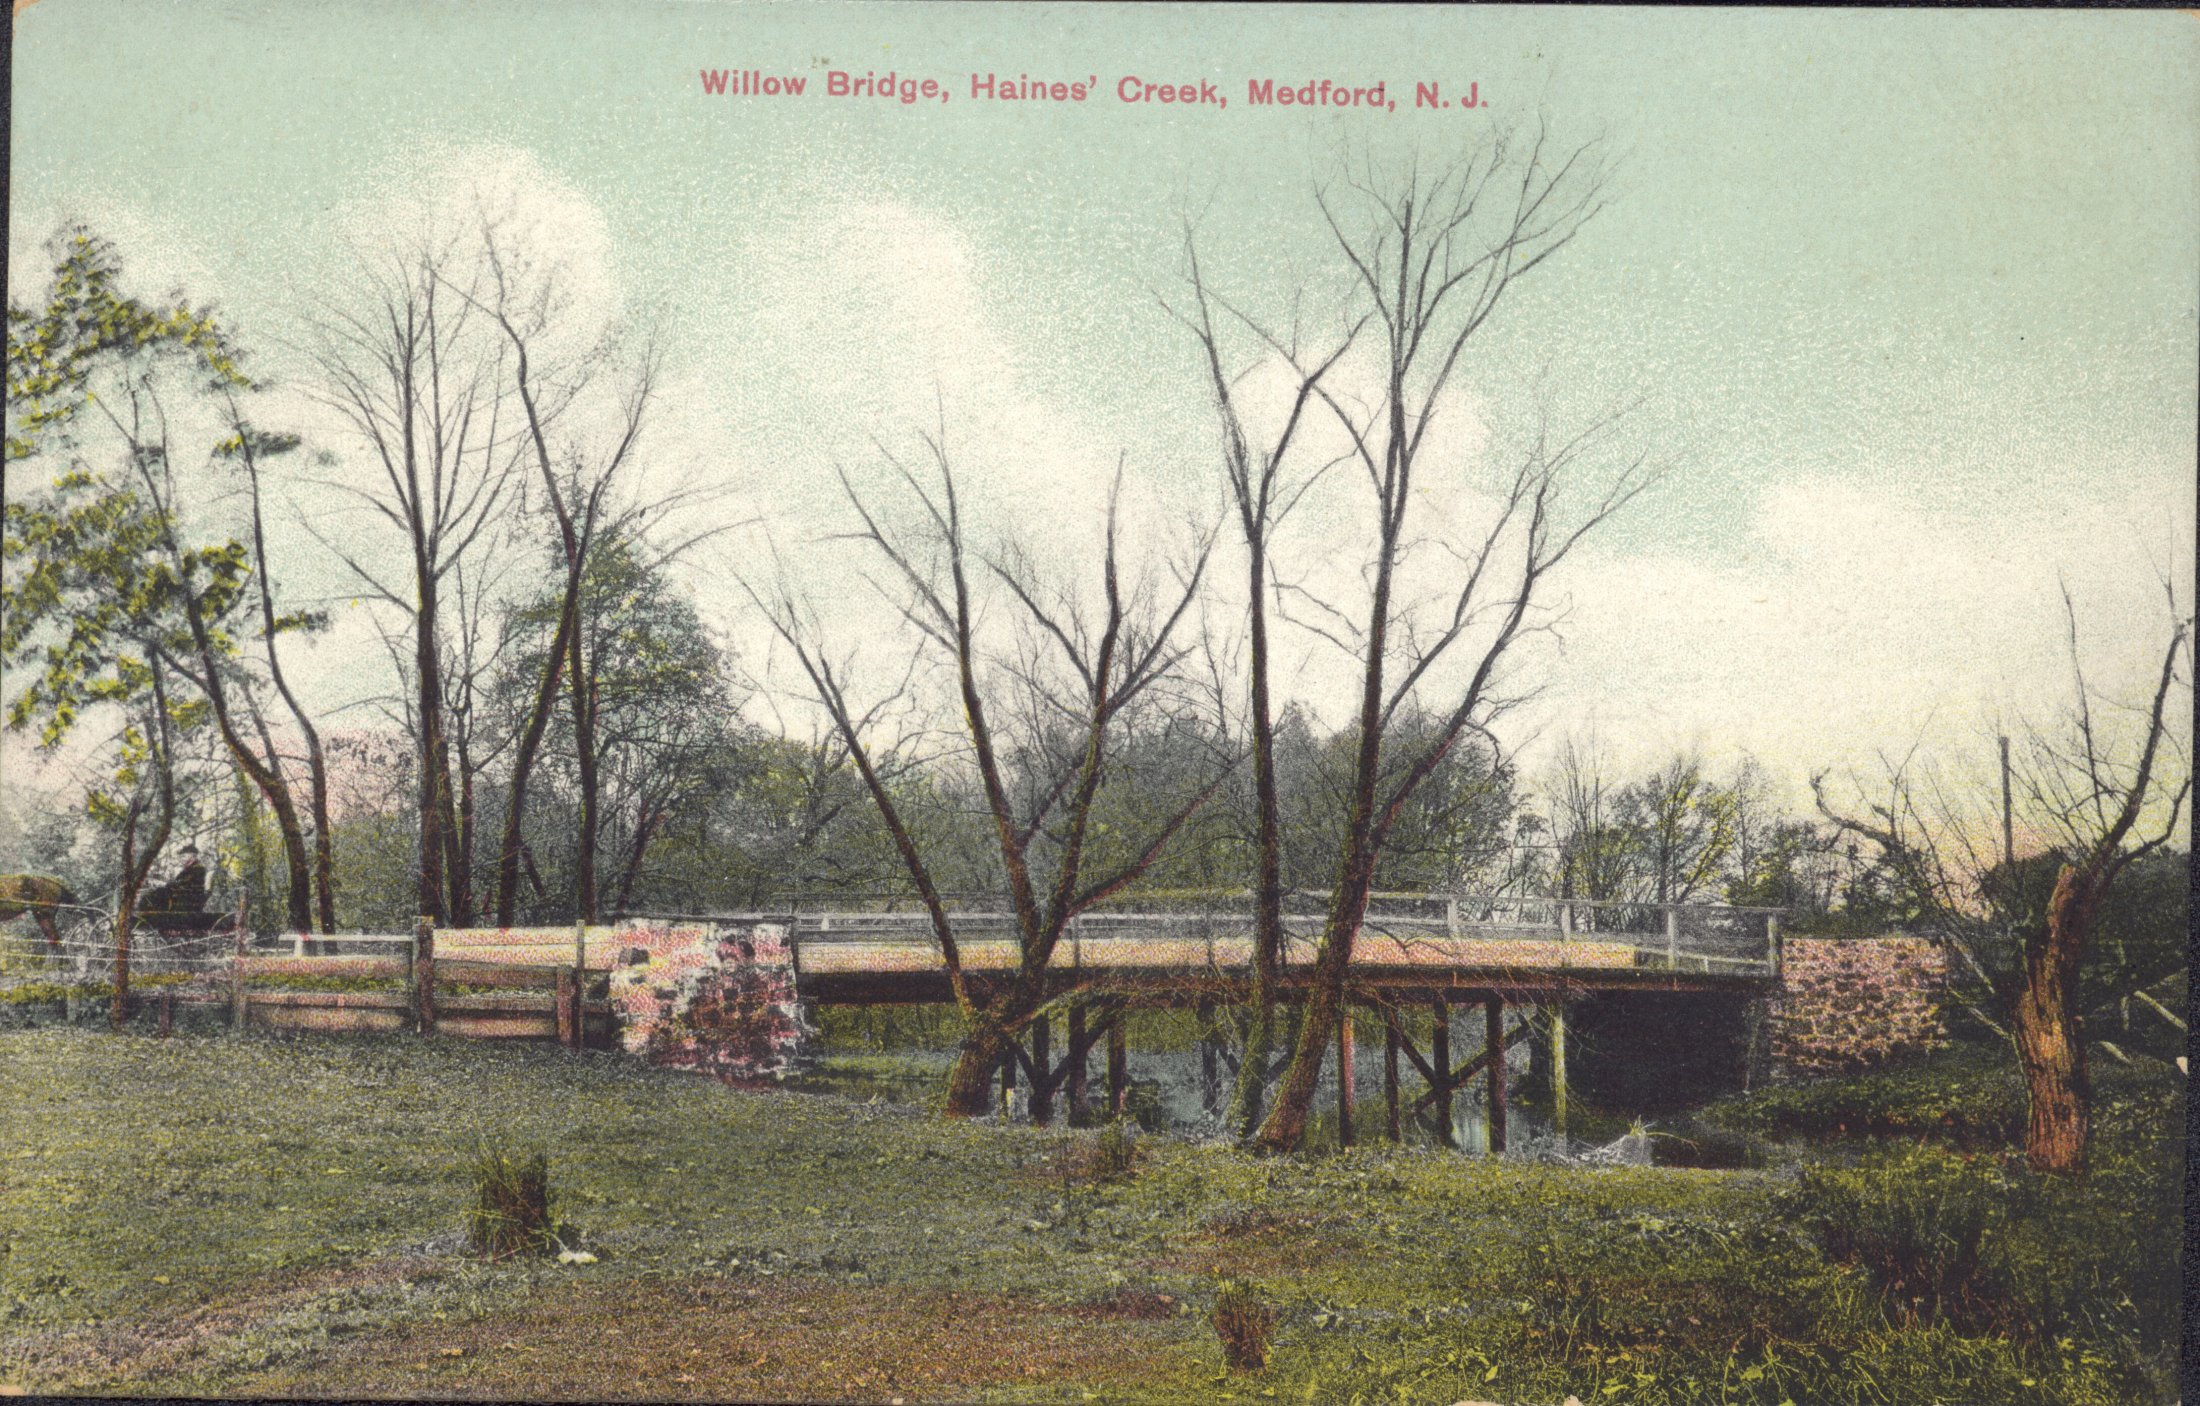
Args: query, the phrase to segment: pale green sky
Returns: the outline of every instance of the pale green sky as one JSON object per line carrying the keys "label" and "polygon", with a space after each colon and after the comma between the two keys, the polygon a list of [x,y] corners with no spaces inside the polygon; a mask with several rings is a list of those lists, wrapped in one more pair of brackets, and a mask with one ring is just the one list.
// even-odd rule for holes
{"label": "pale green sky", "polygon": [[[403,180],[490,168],[546,189],[618,295],[669,309],[678,395],[657,444],[797,538],[817,526],[833,461],[865,462],[872,435],[900,439],[943,395],[1002,500],[1036,516],[1125,451],[1152,501],[1193,502],[1213,483],[1212,436],[1188,348],[1151,296],[1176,287],[1178,219],[1193,209],[1223,277],[1258,300],[1324,254],[1307,191],[1338,145],[1438,157],[1497,122],[1547,116],[1562,137],[1605,137],[1621,159],[1609,211],[1518,294],[1467,371],[1467,393],[1501,415],[1538,372],[1562,417],[1640,397],[1632,434],[1672,472],[1567,582],[1578,605],[1554,674],[1551,726],[1591,717],[1626,744],[1737,743],[1799,770],[1900,743],[1939,714],[2021,702],[2053,657],[2057,573],[2093,612],[2106,671],[2144,671],[2157,631],[2158,572],[2189,578],[2200,257],[2200,22],[2181,14],[708,4],[146,3],[46,0],[16,18],[10,279],[64,211],[108,228],[137,266],[215,300],[271,353],[359,223]],[[703,96],[698,69],[894,71],[947,84],[947,104]],[[1247,79],[1385,81],[1398,112],[1338,115],[1245,105]],[[972,71],[1099,82],[1085,104],[983,104],[967,96]],[[1215,82],[1227,110],[1124,106],[1113,94],[1123,75]],[[1478,84],[1488,112],[1412,112],[1413,83]],[[326,696],[369,688],[330,664]],[[319,579],[301,553],[292,584]]]}

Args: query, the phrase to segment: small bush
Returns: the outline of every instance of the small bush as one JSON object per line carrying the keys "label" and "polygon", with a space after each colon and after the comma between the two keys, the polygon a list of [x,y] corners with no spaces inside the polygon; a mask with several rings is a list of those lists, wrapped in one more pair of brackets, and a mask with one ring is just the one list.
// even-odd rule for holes
{"label": "small bush", "polygon": [[2166,1132],[2153,1147],[2115,1136],[2096,1142],[2091,1175],[2079,1180],[2035,1176],[2016,1157],[1964,1156],[1928,1144],[1867,1160],[1856,1168],[1807,1168],[1787,1200],[1790,1213],[1832,1259],[1861,1267],[1903,1322],[1946,1320],[1965,1330],[1999,1332],[2036,1343],[2074,1332],[2100,1344],[2128,1340],[2144,1355],[2175,1346],[2182,1256],[2181,1159]]}
{"label": "small bush", "polygon": [[1137,1151],[1128,1123],[1119,1119],[1108,1123],[1101,1131],[1094,1144],[1091,1167],[1092,1176],[1098,1180],[1120,1180],[1129,1177],[1135,1169]]}
{"label": "small bush", "polygon": [[1983,1259],[1988,1238],[2005,1230],[2015,1189],[2006,1170],[1993,1159],[1963,1157],[1932,1146],[1920,1146],[1894,1158],[1858,1168],[1808,1168],[1793,1195],[1798,1219],[1832,1259],[1861,1266],[1905,1322],[1947,1317],[1964,1323],[1981,1323],[1997,1316]]}
{"label": "small bush", "polygon": [[1216,1298],[1211,1321],[1222,1347],[1227,1365],[1232,1371],[1247,1372],[1258,1371],[1265,1367],[1275,1320],[1273,1311],[1249,1283],[1233,1279],[1223,1285]]}
{"label": "small bush", "polygon": [[495,1261],[530,1253],[547,1253],[556,1243],[550,1212],[547,1155],[539,1151],[521,1159],[500,1151],[485,1150],[477,1154],[471,1166],[473,1197],[467,1215],[469,1245],[475,1252]]}

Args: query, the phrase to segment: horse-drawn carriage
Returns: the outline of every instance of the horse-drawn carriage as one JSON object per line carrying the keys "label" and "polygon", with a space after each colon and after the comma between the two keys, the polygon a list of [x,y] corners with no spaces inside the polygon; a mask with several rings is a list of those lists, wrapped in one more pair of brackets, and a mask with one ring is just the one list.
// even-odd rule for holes
{"label": "horse-drawn carriage", "polygon": [[[131,930],[141,965],[157,965],[162,957],[185,959],[213,955],[218,939],[234,933],[237,915],[232,911],[208,910],[206,879],[193,851],[186,851],[184,866],[173,880],[144,891],[135,907]],[[84,903],[59,880],[45,875],[0,875],[0,924],[29,916],[44,938],[44,952],[49,958],[72,959],[80,970],[112,953],[115,913],[112,905]]]}

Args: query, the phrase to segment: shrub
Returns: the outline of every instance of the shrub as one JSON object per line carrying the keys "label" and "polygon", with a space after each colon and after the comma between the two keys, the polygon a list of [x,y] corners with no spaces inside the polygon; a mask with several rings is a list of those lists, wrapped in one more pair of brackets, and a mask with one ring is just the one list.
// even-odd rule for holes
{"label": "shrub", "polygon": [[1798,1220],[1833,1260],[1860,1265],[1905,1321],[1944,1317],[1974,1323],[1996,1317],[1982,1259],[1987,1237],[2006,1228],[2013,1186],[2005,1169],[1993,1159],[1967,1157],[1923,1145],[1894,1158],[1857,1168],[1808,1168],[1792,1197]]}
{"label": "shrub", "polygon": [[1789,1210],[1832,1259],[1862,1267],[1902,1321],[1946,1320],[1966,1329],[1999,1331],[2036,1343],[2074,1332],[2098,1343],[2134,1342],[2142,1355],[2164,1351],[2176,1343],[2182,1246],[2181,1161],[2165,1133],[2152,1144],[2114,1135],[2096,1142],[2091,1174],[2080,1180],[2035,1176],[2016,1157],[1966,1156],[1928,1145],[1869,1159],[1857,1167],[1806,1169],[1788,1200]]}
{"label": "shrub", "polygon": [[1249,1283],[1234,1279],[1226,1282],[1217,1294],[1211,1321],[1222,1347],[1227,1366],[1233,1371],[1248,1372],[1261,1370],[1266,1365],[1275,1319],[1274,1313]]}
{"label": "shrub", "polygon": [[520,1159],[502,1151],[484,1150],[477,1154],[471,1166],[473,1197],[467,1213],[469,1247],[494,1261],[529,1253],[547,1253],[556,1243],[550,1213],[547,1155],[539,1151]]}
{"label": "shrub", "polygon": [[1135,1168],[1137,1150],[1126,1120],[1118,1119],[1106,1124],[1095,1141],[1091,1166],[1092,1176],[1098,1180],[1121,1180],[1131,1175]]}

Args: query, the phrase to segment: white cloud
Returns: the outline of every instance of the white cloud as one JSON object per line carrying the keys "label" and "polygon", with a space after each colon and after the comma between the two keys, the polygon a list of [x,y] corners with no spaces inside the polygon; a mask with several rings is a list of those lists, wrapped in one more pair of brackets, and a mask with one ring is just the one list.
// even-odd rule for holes
{"label": "white cloud", "polygon": [[1878,749],[1900,750],[1931,730],[1970,728],[1999,715],[2040,714],[2068,695],[2069,666],[2058,579],[2076,601],[2090,681],[2117,696],[2147,687],[2158,664],[2168,616],[2160,581],[2190,579],[2192,527],[2189,486],[2164,476],[2133,482],[2116,498],[2012,506],[1998,515],[1929,505],[1902,487],[1820,477],[1789,481],[1768,489],[1726,556],[1597,551],[1584,554],[1564,584],[1575,602],[1549,716],[1562,722],[1592,708],[1621,745],[1642,751],[1701,737],[1748,748],[1797,772],[1862,760]]}

